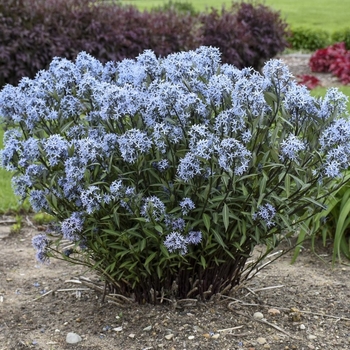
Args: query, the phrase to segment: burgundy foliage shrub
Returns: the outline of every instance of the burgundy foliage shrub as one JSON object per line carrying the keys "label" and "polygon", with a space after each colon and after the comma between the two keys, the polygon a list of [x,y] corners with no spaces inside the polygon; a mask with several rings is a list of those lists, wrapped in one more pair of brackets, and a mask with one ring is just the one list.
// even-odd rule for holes
{"label": "burgundy foliage shrub", "polygon": [[222,53],[222,62],[233,64],[240,68],[251,66],[256,69],[260,69],[265,61],[273,57],[278,53],[283,51],[288,46],[287,39],[289,33],[286,22],[281,19],[280,14],[261,4],[255,5],[248,3],[234,3],[229,11],[222,7],[221,13],[213,7],[209,13],[201,15],[202,30],[203,40],[202,44],[205,45],[218,47]]}
{"label": "burgundy foliage shrub", "polygon": [[196,32],[196,18],[186,14],[182,14],[170,9],[164,12],[141,12],[133,7],[122,6],[112,3],[101,2],[97,0],[5,0],[0,3],[0,87],[6,83],[16,84],[24,76],[34,77],[38,70],[47,68],[53,57],[57,56],[69,59],[74,59],[80,51],[86,51],[102,62],[106,62],[112,60],[117,61],[127,58],[134,58],[146,49],[151,49],[158,55],[162,56],[174,52],[196,48],[199,44]]}
{"label": "burgundy foliage shrub", "polygon": [[322,86],[321,82],[317,77],[310,75],[304,74],[306,75],[298,75],[297,78],[299,84],[304,85],[310,90],[311,90],[317,87]]}
{"label": "burgundy foliage shrub", "polygon": [[330,46],[324,49],[320,49],[316,51],[311,57],[309,63],[310,67],[313,72],[330,72],[334,75],[338,77],[343,84],[350,84],[350,51],[346,49],[345,42],[341,42]]}
{"label": "burgundy foliage shrub", "polygon": [[79,52],[86,51],[102,62],[115,61],[135,57],[146,49],[152,49],[157,56],[164,56],[174,52],[194,49],[202,45],[216,46],[221,50],[223,62],[233,63],[239,67],[252,66],[259,69],[262,63],[286,47],[286,24],[280,19],[279,14],[262,5],[255,6],[243,3],[233,5],[230,11],[224,10],[220,13],[216,10],[200,15],[193,15],[189,12],[181,12],[172,7],[159,11],[141,12],[134,7],[121,6],[117,3],[94,0],[2,0],[0,4],[0,87],[7,83],[16,85],[23,76],[34,77],[38,70],[47,68],[53,57],[58,56],[73,60]]}

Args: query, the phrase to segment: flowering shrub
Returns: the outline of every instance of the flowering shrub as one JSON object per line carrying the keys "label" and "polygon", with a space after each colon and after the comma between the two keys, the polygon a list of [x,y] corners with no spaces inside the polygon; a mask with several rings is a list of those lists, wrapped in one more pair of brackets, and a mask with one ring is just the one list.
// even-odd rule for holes
{"label": "flowering shrub", "polygon": [[323,201],[333,189],[334,178],[340,178],[334,187],[342,185],[342,170],[348,168],[350,156],[350,121],[340,117],[346,113],[346,97],[335,89],[330,89],[323,100],[311,97],[305,86],[298,85],[280,60],[266,62],[261,74],[251,69],[240,70],[230,65],[220,63],[220,52],[214,48],[202,47],[194,51],[180,52],[158,60],[152,51],[146,51],[134,60],[103,64],[85,53],[80,53],[75,62],[55,58],[47,70],[39,72],[34,80],[24,78],[17,87],[8,85],[0,92],[0,113],[7,129],[1,154],[2,167],[16,172],[13,178],[14,191],[23,198],[28,197],[34,210],[46,212],[56,218],[55,235],[41,234],[32,239],[38,258],[42,262],[53,256],[94,268],[114,291],[127,296],[133,295],[138,302],[156,302],[166,297],[185,298],[197,295],[204,299],[216,293],[227,293],[248,275],[243,273],[246,261],[256,244],[265,244],[269,252],[302,221],[323,208]]}
{"label": "flowering shrub", "polygon": [[317,50],[311,57],[309,63],[310,67],[313,72],[330,72],[334,75],[338,77],[343,84],[347,84],[350,83],[350,51],[346,50],[345,43],[341,42],[330,46],[324,49]]}

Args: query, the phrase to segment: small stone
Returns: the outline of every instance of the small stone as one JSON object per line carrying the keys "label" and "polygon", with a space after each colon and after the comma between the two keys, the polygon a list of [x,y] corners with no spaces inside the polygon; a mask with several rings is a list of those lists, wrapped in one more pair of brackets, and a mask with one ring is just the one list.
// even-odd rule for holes
{"label": "small stone", "polygon": [[120,332],[124,329],[123,328],[122,326],[118,327],[111,329],[116,332]]}
{"label": "small stone", "polygon": [[66,342],[70,344],[74,344],[78,343],[82,341],[82,339],[78,334],[71,332],[67,334],[66,338]]}
{"label": "small stone", "polygon": [[152,327],[151,325],[146,327],[142,330],[145,331],[149,331],[153,328]]}
{"label": "small stone", "polygon": [[220,335],[221,334],[217,333],[213,335],[210,337],[213,339],[218,339]]}
{"label": "small stone", "polygon": [[261,345],[268,343],[267,342],[267,340],[265,338],[261,337],[260,337],[256,339],[257,343]]}
{"label": "small stone", "polygon": [[302,324],[299,326],[300,330],[305,330],[306,328],[307,327],[303,324]]}
{"label": "small stone", "polygon": [[269,344],[265,343],[267,344],[264,344],[263,348],[266,349],[270,349],[271,348]]}
{"label": "small stone", "polygon": [[317,336],[310,334],[306,337],[310,340],[314,340],[318,337]]}
{"label": "small stone", "polygon": [[255,319],[263,319],[264,317],[262,313],[260,312],[255,312],[253,316]]}
{"label": "small stone", "polygon": [[280,311],[278,309],[272,308],[268,310],[268,313],[273,316],[276,316],[280,314]]}
{"label": "small stone", "polygon": [[173,339],[174,335],[175,334],[167,334],[165,337],[166,340],[170,340]]}
{"label": "small stone", "polygon": [[59,329],[55,329],[54,333],[55,332],[56,333],[60,333],[60,330]]}
{"label": "small stone", "polygon": [[132,339],[135,338],[135,334],[132,333],[127,336]]}
{"label": "small stone", "polygon": [[188,336],[189,341],[190,340],[193,340],[195,337],[192,335]]}

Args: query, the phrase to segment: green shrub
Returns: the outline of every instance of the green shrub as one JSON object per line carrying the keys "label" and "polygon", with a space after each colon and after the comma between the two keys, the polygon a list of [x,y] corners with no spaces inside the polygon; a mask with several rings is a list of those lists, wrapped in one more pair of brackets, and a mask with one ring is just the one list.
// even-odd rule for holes
{"label": "green shrub", "polygon": [[287,39],[292,49],[297,50],[301,50],[314,51],[318,49],[326,47],[330,42],[330,37],[327,31],[318,30],[314,30],[307,28],[300,27],[296,28],[291,28],[291,36]]}
{"label": "green shrub", "polygon": [[[140,302],[159,302],[163,299],[197,297],[206,299],[217,293],[227,293],[246,278],[255,265],[245,265],[255,246],[263,243],[268,253],[308,218],[324,208],[324,200],[343,183],[342,171],[348,168],[350,159],[350,121],[345,118],[346,98],[335,89],[329,90],[323,100],[312,98],[307,89],[293,81],[287,67],[277,60],[267,62],[261,74],[251,69],[240,70],[233,66],[220,63],[220,52],[214,48],[201,47],[195,51],[177,53],[158,60],[152,51],[147,51],[133,60],[103,64],[85,53],[80,53],[75,62],[56,58],[47,71],[41,71],[34,80],[23,79],[17,88],[7,85],[0,94],[0,112],[8,129],[4,136],[5,149],[1,152],[2,165],[8,169],[16,171],[13,181],[17,195],[28,198],[34,210],[47,212],[57,220],[57,236],[38,235],[32,240],[39,260],[44,261],[49,257],[63,258],[96,270],[106,281],[111,290]],[[62,251],[61,241],[70,240],[72,248]]]}
{"label": "green shrub", "polygon": [[333,42],[344,42],[347,49],[348,50],[350,50],[350,28],[348,28],[341,30],[337,31],[332,34],[332,38]]}
{"label": "green shrub", "polygon": [[295,261],[298,255],[303,242],[306,236],[312,236],[313,248],[315,252],[314,245],[315,241],[321,238],[324,246],[330,241],[333,245],[332,263],[335,263],[336,259],[340,260],[344,257],[350,260],[350,182],[349,184],[350,175],[349,171],[346,176],[346,183],[342,186],[329,197],[325,204],[327,208],[316,215],[316,216],[307,220],[304,230],[303,228],[298,237],[298,244],[294,254],[293,261]]}
{"label": "green shrub", "polygon": [[199,12],[197,11],[192,3],[188,1],[180,1],[174,0],[176,1],[169,0],[169,1],[160,6],[156,8],[154,8],[158,11],[165,11],[174,10],[178,12],[186,14],[190,14],[191,16],[195,16],[199,14]]}

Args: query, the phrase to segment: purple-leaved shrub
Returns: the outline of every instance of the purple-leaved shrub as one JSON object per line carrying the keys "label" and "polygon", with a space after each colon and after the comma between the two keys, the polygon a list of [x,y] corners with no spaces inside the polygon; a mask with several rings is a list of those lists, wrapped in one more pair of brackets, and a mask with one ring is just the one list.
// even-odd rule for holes
{"label": "purple-leaved shrub", "polygon": [[[0,114],[6,127],[1,162],[4,168],[14,171],[13,182],[15,191],[23,199],[28,196],[34,210],[50,213],[57,221],[57,235],[41,234],[32,240],[40,262],[57,257],[95,269],[114,291],[127,297],[133,296],[137,302],[158,302],[164,298],[185,298],[198,296],[204,300],[217,293],[227,293],[246,278],[256,265],[245,265],[256,244],[266,244],[266,255],[283,239],[293,233],[304,220],[323,209],[325,198],[344,183],[342,172],[350,166],[350,122],[346,114],[346,97],[336,89],[329,89],[324,99],[312,98],[306,88],[298,84],[280,60],[267,61],[260,74],[251,68],[241,70],[231,65],[221,63],[219,49],[202,46],[195,51],[179,52],[160,59],[149,49],[135,59],[104,64],[82,51],[74,62],[56,57],[47,70],[40,71],[33,80],[24,77],[16,88],[8,84],[0,93]],[[68,250],[60,244],[68,240],[71,246]]]}

